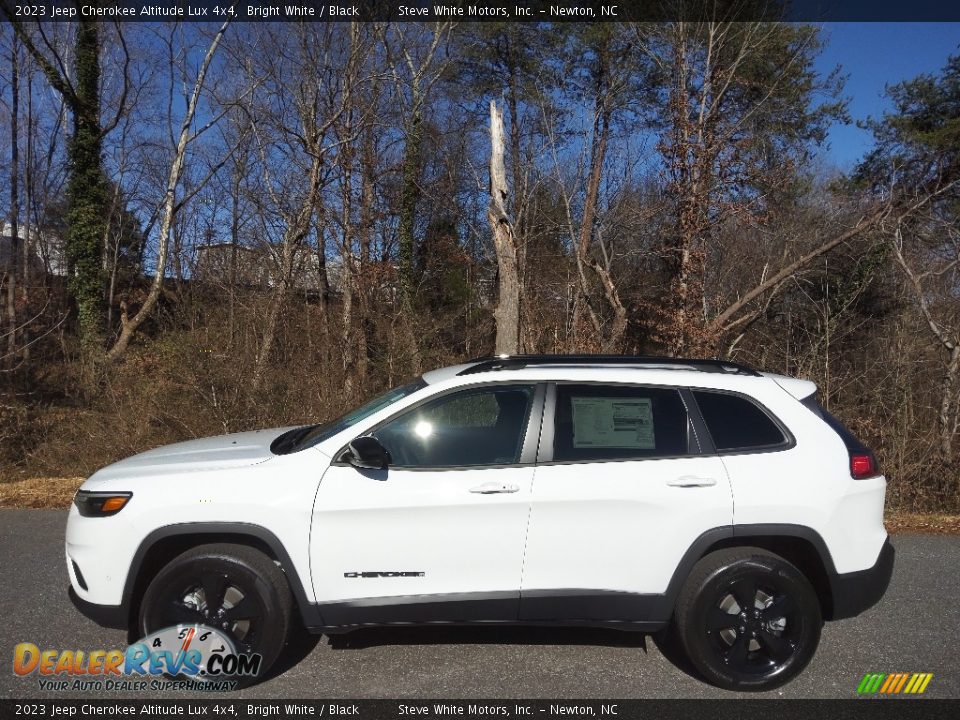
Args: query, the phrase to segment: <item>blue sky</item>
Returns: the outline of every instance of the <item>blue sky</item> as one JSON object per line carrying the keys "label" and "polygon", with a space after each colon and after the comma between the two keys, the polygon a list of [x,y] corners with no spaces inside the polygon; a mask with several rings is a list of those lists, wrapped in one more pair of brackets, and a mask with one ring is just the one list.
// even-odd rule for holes
{"label": "blue sky", "polygon": [[[848,78],[844,94],[850,98],[849,112],[853,120],[862,120],[870,116],[878,117],[891,107],[884,95],[884,86],[909,79],[923,73],[937,73],[944,66],[948,55],[960,53],[960,23],[827,23],[822,26],[827,44],[817,63],[818,70],[826,74],[839,64]],[[871,134],[854,126],[835,125],[829,134],[830,148],[827,154],[828,161],[843,170],[849,169],[870,148]]]}

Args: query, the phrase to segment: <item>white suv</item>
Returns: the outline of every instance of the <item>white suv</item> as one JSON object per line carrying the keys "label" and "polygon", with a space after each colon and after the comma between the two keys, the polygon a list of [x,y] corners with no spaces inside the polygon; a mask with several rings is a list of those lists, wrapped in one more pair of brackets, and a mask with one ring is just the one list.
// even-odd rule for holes
{"label": "white suv", "polygon": [[200,624],[224,630],[243,651],[260,653],[266,670],[283,648],[295,612],[310,632],[334,634],[369,625],[447,623],[586,625],[652,632],[673,628],[680,646],[706,681],[730,689],[770,689],[801,672],[818,645],[822,621],[854,616],[880,600],[891,577],[894,554],[883,525],[885,483],[872,454],[818,404],[812,382],[768,374],[725,361],[609,356],[502,356],[431,371],[326,425],[249,432],[176,444],[137,455],[96,472],[77,493],[66,530],[66,554],[73,601],[86,615],[143,636],[169,626]]}

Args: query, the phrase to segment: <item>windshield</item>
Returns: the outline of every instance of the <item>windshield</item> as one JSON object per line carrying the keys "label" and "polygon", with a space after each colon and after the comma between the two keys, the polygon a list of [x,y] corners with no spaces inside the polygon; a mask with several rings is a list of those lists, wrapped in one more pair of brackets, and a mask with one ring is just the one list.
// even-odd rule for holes
{"label": "windshield", "polygon": [[365,404],[328,423],[306,426],[287,431],[275,439],[271,445],[271,451],[278,455],[294,453],[324,441],[394,403],[427,386],[427,384],[421,377],[410,383],[397,387],[371,400]]}

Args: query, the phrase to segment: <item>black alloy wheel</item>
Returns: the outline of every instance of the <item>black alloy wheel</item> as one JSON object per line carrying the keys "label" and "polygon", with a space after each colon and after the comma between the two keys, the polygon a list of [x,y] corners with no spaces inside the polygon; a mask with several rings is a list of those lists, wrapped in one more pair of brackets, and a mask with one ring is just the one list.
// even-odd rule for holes
{"label": "black alloy wheel", "polygon": [[[172,626],[198,624],[213,628],[227,635],[241,654],[259,653],[262,657],[259,675],[263,675],[276,660],[286,642],[292,608],[292,599],[285,575],[272,560],[254,548],[232,544],[200,545],[176,557],[161,570],[147,588],[140,606],[139,628],[143,637]],[[238,678],[242,684],[249,684],[257,678]]]}
{"label": "black alloy wheel", "polygon": [[798,569],[781,557],[757,548],[739,548],[712,553],[698,562],[684,586],[677,604],[675,619],[680,640],[689,659],[706,680],[720,687],[736,690],[769,690],[786,683],[802,671],[812,657],[818,644],[822,622],[819,602],[810,584]]}

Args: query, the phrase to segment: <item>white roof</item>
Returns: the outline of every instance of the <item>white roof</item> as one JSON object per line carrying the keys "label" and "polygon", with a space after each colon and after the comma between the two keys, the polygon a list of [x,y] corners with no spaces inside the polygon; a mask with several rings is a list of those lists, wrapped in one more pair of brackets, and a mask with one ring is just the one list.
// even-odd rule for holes
{"label": "white roof", "polygon": [[569,364],[554,363],[484,371],[459,376],[459,373],[478,364],[477,362],[461,364],[433,370],[423,374],[423,380],[432,384],[458,379],[463,384],[487,382],[532,381],[557,381],[633,383],[656,385],[709,388],[748,392],[759,383],[766,384],[772,380],[796,398],[801,399],[816,391],[816,385],[808,380],[800,380],[779,375],[763,373],[757,375],[719,371],[713,372],[696,369],[679,361],[675,364],[666,360],[663,364],[590,364],[583,361]]}

